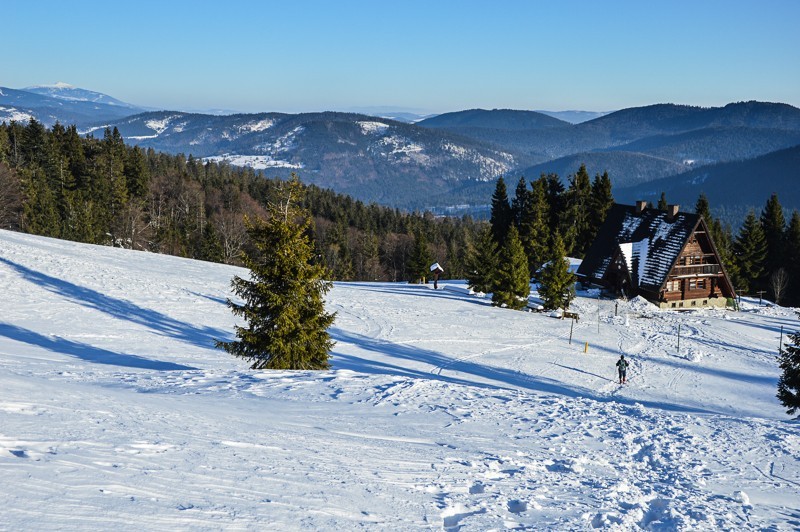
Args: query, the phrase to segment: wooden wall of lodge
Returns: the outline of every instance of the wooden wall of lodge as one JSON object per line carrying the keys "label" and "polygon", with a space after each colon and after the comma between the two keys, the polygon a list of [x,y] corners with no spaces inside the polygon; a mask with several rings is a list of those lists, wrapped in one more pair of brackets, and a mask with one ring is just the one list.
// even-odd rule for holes
{"label": "wooden wall of lodge", "polygon": [[[722,277],[721,269],[716,262],[716,258],[707,241],[704,233],[698,232],[685,247],[677,263],[668,276],[667,287],[673,281],[679,281],[681,290],[668,290],[664,292],[663,299],[667,301],[677,301],[691,299],[706,299],[713,295],[722,296],[719,286],[719,281]],[[690,289],[690,281],[705,281],[705,287],[701,289]],[[705,269],[715,273],[696,273]],[[711,266],[706,268],[697,268],[693,266]],[[701,240],[707,245],[701,247]]]}

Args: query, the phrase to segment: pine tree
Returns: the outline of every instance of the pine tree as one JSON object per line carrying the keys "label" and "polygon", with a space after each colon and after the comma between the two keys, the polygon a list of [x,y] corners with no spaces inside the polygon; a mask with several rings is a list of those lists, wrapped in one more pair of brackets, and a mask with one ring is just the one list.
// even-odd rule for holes
{"label": "pine tree", "polygon": [[419,282],[424,283],[430,274],[430,267],[433,262],[433,258],[429,248],[428,242],[424,234],[419,230],[414,237],[414,246],[410,260],[408,282]]}
{"label": "pine tree", "polygon": [[466,279],[470,288],[476,292],[491,293],[497,285],[497,272],[499,259],[497,246],[492,237],[491,227],[487,226],[477,235],[474,245],[469,245],[465,265],[467,272]]}
{"label": "pine tree", "polygon": [[768,200],[761,214],[760,219],[766,242],[766,255],[764,277],[765,279],[782,267],[784,262],[785,246],[785,238],[786,222],[783,210],[778,200],[777,194],[772,194]]}
{"label": "pine tree", "polygon": [[325,312],[323,297],[333,285],[324,279],[328,272],[321,265],[313,264],[313,249],[306,232],[310,224],[308,213],[300,208],[303,188],[295,174],[280,188],[280,201],[268,204],[268,218],[247,223],[253,250],[243,254],[242,260],[250,271],[250,280],[234,277],[232,284],[234,293],[244,300],[243,304],[227,301],[233,313],[247,321],[247,327],[236,326],[237,341],[217,342],[217,346],[236,356],[247,360],[253,369],[274,369],[317,370],[329,368],[328,356],[333,343],[327,331],[336,315]]}
{"label": "pine tree", "polygon": [[492,236],[495,242],[500,246],[502,245],[513,221],[513,213],[508,198],[506,185],[502,176],[498,179],[492,199],[490,222],[492,229]]}
{"label": "pine tree", "polygon": [[530,290],[530,280],[527,257],[525,255],[516,227],[512,226],[509,230],[506,241],[500,251],[496,279],[496,287],[493,291],[492,300],[494,306],[503,306],[517,310],[525,308]]}
{"label": "pine tree", "polygon": [[779,365],[783,372],[779,379],[777,397],[783,406],[787,407],[787,414],[792,415],[800,409],[800,331],[789,335],[791,343],[787,343],[784,349],[781,350]]}
{"label": "pine tree", "polygon": [[668,207],[668,203],[666,197],[665,192],[662,191],[656,207],[659,210],[663,211],[667,211]]}
{"label": "pine tree", "polygon": [[786,232],[786,252],[784,256],[784,266],[789,275],[789,284],[787,294],[786,303],[792,307],[800,306],[800,213],[795,210],[792,214],[789,225]]}
{"label": "pine tree", "polygon": [[759,280],[762,279],[765,270],[766,252],[766,242],[762,227],[752,210],[748,214],[742,227],[733,245],[733,252],[739,272],[739,280],[736,287],[746,292],[757,289]]}
{"label": "pine tree", "polygon": [[695,205],[695,213],[703,217],[707,225],[710,229],[713,223],[713,219],[710,212],[710,205],[708,200],[705,194],[701,193]]}
{"label": "pine tree", "polygon": [[589,200],[589,227],[587,236],[588,244],[585,251],[588,251],[588,247],[593,243],[597,235],[599,228],[605,220],[610,209],[614,202],[610,178],[606,171],[601,175],[597,174],[592,182]]}
{"label": "pine tree", "polygon": [[570,180],[570,184],[565,194],[565,209],[561,221],[561,226],[563,234],[565,249],[570,256],[583,257],[594,239],[594,235],[590,215],[591,185],[589,175],[584,164]]}
{"label": "pine tree", "polygon": [[547,188],[547,182],[545,178],[541,178],[532,184],[525,210],[521,213],[519,230],[520,238],[528,260],[529,270],[529,276],[533,278],[546,259],[548,236],[550,232],[547,225],[548,215],[548,207],[546,198]]}
{"label": "pine tree", "polygon": [[561,308],[568,308],[570,296],[574,281],[574,275],[570,272],[563,241],[557,232],[553,237],[553,241],[550,252],[549,260],[542,270],[540,281],[539,294],[546,309],[553,310]]}
{"label": "pine tree", "polygon": [[519,230],[521,225],[521,220],[524,212],[528,210],[528,205],[530,201],[530,193],[527,187],[527,183],[524,177],[521,176],[515,191],[515,196],[511,203],[512,215],[512,219],[514,224]]}

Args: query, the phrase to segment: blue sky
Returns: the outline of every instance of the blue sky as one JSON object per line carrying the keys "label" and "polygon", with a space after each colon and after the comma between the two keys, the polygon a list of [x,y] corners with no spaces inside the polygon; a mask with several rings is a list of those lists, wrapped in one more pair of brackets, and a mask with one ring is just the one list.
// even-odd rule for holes
{"label": "blue sky", "polygon": [[60,81],[105,93],[131,103],[166,109],[231,109],[245,112],[343,110],[384,107],[443,112],[473,108],[495,108],[602,111],[666,102],[712,107],[745,100],[784,102],[800,107],[800,0],[587,1],[416,1],[303,0],[259,1],[35,1],[7,0],[0,11],[4,50],[0,57],[0,86],[18,88]]}

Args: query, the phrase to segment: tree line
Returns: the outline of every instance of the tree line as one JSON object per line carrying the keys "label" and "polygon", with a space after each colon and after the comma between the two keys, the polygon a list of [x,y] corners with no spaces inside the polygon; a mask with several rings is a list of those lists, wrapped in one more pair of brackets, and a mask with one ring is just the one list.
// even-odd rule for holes
{"label": "tree line", "polygon": [[[190,156],[165,154],[126,145],[117,129],[106,129],[100,138],[80,136],[75,126],[55,125],[49,130],[34,119],[26,123],[0,124],[0,227],[83,242],[118,246],[238,265],[248,239],[243,215],[262,216],[280,181],[264,177],[251,169],[203,161]],[[543,175],[531,182],[520,176],[511,199],[504,178],[497,179],[489,223],[465,217],[435,217],[429,213],[410,213],[363,202],[318,187],[305,186],[304,206],[314,218],[308,229],[314,243],[314,259],[330,271],[332,280],[413,281],[425,279],[434,260],[446,266],[442,278],[466,278],[477,290],[497,294],[498,304],[512,306],[523,290],[522,280],[541,277],[543,265],[553,264],[555,254],[582,259],[613,201],[610,178],[606,172],[591,179],[584,165],[565,182],[556,174]],[[706,219],[723,262],[736,289],[746,294],[763,294],[780,303],[800,305],[800,215],[795,211],[788,222],[776,195],[771,196],[759,216],[751,210],[736,235],[712,215],[707,199],[701,194],[694,209]],[[509,285],[518,286],[513,297],[501,292]],[[566,290],[560,288],[552,296],[558,305]],[[656,207],[666,209],[664,194]]]}

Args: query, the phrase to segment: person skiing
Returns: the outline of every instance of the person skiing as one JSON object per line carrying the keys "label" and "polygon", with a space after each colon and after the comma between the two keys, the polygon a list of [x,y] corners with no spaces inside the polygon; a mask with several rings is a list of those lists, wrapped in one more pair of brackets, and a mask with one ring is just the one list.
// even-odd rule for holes
{"label": "person skiing", "polygon": [[616,365],[618,369],[619,379],[619,383],[622,384],[626,383],[626,371],[629,364],[625,358],[622,354],[620,358],[617,362]]}

